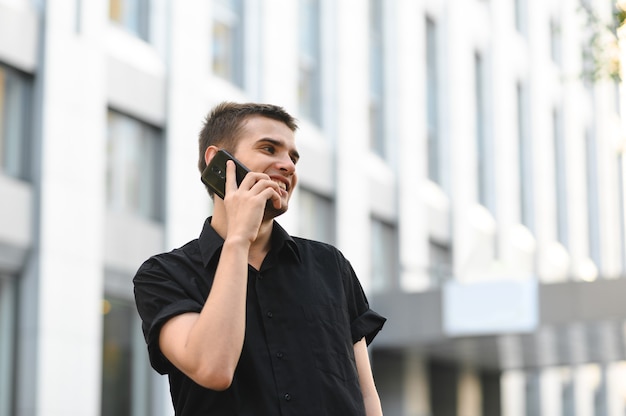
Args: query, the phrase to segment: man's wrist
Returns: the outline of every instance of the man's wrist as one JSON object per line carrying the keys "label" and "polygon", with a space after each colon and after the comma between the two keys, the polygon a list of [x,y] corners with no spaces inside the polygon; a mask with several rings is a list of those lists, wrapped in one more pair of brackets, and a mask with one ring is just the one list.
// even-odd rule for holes
{"label": "man's wrist", "polygon": [[250,240],[244,237],[240,236],[228,236],[224,242],[224,248],[230,248],[236,250],[241,249],[248,250],[252,244]]}

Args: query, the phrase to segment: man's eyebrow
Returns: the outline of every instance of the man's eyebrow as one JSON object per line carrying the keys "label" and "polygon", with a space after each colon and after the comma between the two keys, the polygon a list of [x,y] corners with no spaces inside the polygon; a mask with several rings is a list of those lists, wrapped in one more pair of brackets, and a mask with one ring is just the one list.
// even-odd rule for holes
{"label": "man's eyebrow", "polygon": [[[284,141],[268,137],[265,137],[258,140],[258,143],[261,143],[266,142],[278,147],[285,147],[285,145]],[[290,151],[290,155],[296,160],[300,159],[300,155],[298,151],[294,149],[294,150]]]}

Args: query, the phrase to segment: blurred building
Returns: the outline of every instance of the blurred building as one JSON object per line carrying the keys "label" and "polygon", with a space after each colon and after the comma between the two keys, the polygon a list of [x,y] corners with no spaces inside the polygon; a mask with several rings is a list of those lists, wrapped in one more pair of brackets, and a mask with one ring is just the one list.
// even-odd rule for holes
{"label": "blurred building", "polygon": [[598,22],[611,20],[611,2],[588,0],[297,0],[0,0],[0,416],[104,415],[155,416],[172,414],[167,381],[150,369],[133,300],[131,279],[138,266],[150,255],[176,247],[196,237],[211,206],[197,172],[197,135],[208,109],[222,100],[271,102],[283,106],[299,118],[300,185],[288,214],[278,220],[291,233],[336,244],[351,261],[375,308],[390,320],[369,349],[386,416],[535,416],[614,416],[626,413],[625,317],[626,309],[623,129],[620,119],[619,84],[608,77],[588,77],[609,60],[613,42]]}

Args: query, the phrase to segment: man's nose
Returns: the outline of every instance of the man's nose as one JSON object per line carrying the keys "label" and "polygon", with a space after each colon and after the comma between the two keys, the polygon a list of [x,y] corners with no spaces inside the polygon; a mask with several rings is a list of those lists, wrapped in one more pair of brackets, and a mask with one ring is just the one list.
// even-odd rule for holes
{"label": "man's nose", "polygon": [[277,163],[278,168],[282,171],[291,174],[295,173],[296,167],[294,162],[289,154],[283,154],[280,158]]}

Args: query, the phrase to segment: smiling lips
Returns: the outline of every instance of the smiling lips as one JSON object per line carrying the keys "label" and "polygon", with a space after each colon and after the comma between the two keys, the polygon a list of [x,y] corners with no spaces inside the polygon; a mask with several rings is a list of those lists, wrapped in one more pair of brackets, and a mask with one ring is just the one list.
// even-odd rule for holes
{"label": "smiling lips", "polygon": [[272,179],[273,182],[277,184],[278,184],[279,188],[283,190],[287,191],[288,188],[286,183],[280,180],[276,179]]}

